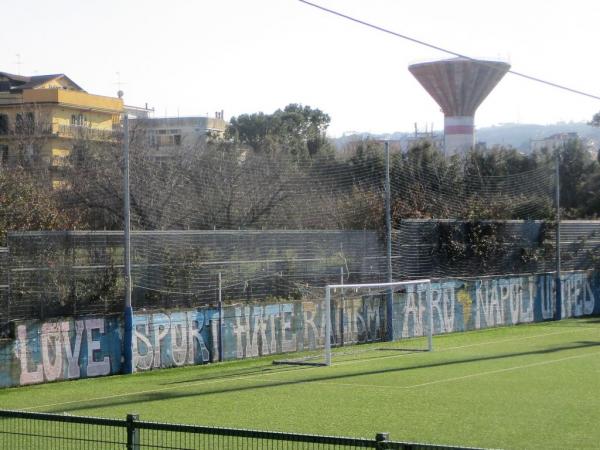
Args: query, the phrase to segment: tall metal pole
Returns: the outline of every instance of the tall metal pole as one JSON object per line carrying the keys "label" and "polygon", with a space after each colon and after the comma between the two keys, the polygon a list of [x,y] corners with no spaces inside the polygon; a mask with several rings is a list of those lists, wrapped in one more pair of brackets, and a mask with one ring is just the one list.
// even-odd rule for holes
{"label": "tall metal pole", "polygon": [[124,215],[124,261],[125,283],[124,333],[123,352],[124,357],[123,372],[130,375],[134,370],[133,363],[133,321],[132,298],[131,261],[130,215],[129,168],[129,126],[127,114],[125,112],[123,120],[124,131],[123,136],[123,193]]}
{"label": "tall metal pole", "polygon": [[220,271],[218,274],[218,296],[219,318],[219,328],[218,332],[219,348],[219,361],[223,361],[223,331],[222,333],[223,327],[223,313],[222,290],[222,275]]}
{"label": "tall metal pole", "polygon": [[560,222],[561,218],[560,213],[560,153],[557,147],[555,154],[555,187],[556,225],[556,276],[555,280],[556,296],[556,304],[554,320],[561,320],[562,316],[562,292],[561,269],[561,253]]}
{"label": "tall metal pole", "polygon": [[[392,236],[391,213],[391,196],[390,173],[389,143],[386,141],[384,145],[385,147],[385,203],[386,225],[386,248],[387,252],[386,256],[387,266],[387,282],[391,283],[393,281],[392,260]],[[393,310],[393,291],[390,287],[388,291],[386,301],[386,331],[388,340],[393,340],[393,324],[392,320]]]}
{"label": "tall metal pole", "polygon": [[[345,303],[344,288],[341,289],[340,304],[339,310],[340,318],[339,322],[340,332],[340,346],[344,346],[344,321]],[[340,284],[343,285],[344,283],[344,270],[343,265],[340,269]]]}

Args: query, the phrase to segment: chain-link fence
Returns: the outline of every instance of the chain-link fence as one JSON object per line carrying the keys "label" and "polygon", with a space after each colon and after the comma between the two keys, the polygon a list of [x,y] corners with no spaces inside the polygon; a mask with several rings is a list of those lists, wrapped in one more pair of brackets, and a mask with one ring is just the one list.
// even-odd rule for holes
{"label": "chain-link fence", "polygon": [[[216,305],[219,298],[225,303],[274,299],[301,299],[307,295],[311,286],[323,286],[330,280],[352,282],[382,281],[385,276],[385,258],[380,237],[373,231],[282,231],[196,231],[134,232],[132,237],[133,302],[135,309],[165,309]],[[123,234],[119,232],[22,232],[9,234],[10,258],[11,300],[7,305],[5,320],[117,313],[123,310],[124,289],[123,280]]]}
{"label": "chain-link fence", "polygon": [[[475,152],[449,158],[425,144],[386,156],[382,142],[363,141],[341,152],[296,154],[285,146],[267,151],[225,140],[174,149],[168,158],[158,157],[141,132],[130,137],[130,182],[132,305],[138,309],[154,310],[267,300],[304,300],[326,284],[379,282],[397,280],[548,272],[556,268],[556,160],[549,152],[526,156],[509,151]],[[57,173],[63,180],[63,189],[30,191],[46,197],[29,205],[37,214],[23,218],[23,222],[39,228],[104,230],[100,231],[20,231],[1,236],[10,249],[0,281],[0,323],[22,319],[122,312],[126,289],[124,273],[123,143],[82,140]],[[563,269],[590,270],[597,266],[597,222],[562,222]],[[33,168],[3,173],[3,183],[28,184],[37,178]],[[392,241],[391,255],[385,251],[388,238]],[[386,215],[392,227],[388,237]],[[566,202],[572,209],[574,198]]]}
{"label": "chain-link fence", "polygon": [[[321,287],[329,283],[360,283],[386,281],[386,258],[384,240],[376,231],[328,230],[323,231],[295,230],[183,231],[133,232],[133,306],[139,309],[168,309],[217,305],[219,298],[227,303],[252,302],[269,299],[306,299],[315,294],[313,287]],[[0,318],[3,323],[13,320],[96,314],[120,313],[123,309],[124,289],[123,276],[123,233],[116,231],[89,232],[74,231],[70,232],[13,232],[8,237],[10,248],[0,249]],[[477,224],[461,221],[411,220],[403,220],[393,232],[393,276],[395,280],[552,272],[556,263],[556,224],[540,221],[499,221]],[[600,221],[562,221],[561,226],[562,270],[592,270],[600,265]]]}
{"label": "chain-link fence", "polygon": [[[526,221],[520,220],[498,221],[465,221],[453,220],[409,219],[401,222],[398,228],[393,230],[393,264],[395,279],[405,279],[429,277],[436,278],[553,272],[556,267],[556,223],[548,221]],[[560,223],[560,249],[562,269],[566,271],[579,270],[591,270],[600,267],[600,221],[577,221],[567,220]]]}

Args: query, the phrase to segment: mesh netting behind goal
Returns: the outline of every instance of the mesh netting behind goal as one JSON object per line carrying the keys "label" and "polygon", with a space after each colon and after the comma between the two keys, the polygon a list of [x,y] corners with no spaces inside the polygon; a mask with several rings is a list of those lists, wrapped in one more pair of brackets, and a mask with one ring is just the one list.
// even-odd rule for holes
{"label": "mesh netting behind goal", "polygon": [[431,284],[430,280],[412,280],[399,282],[363,284],[344,284],[327,285],[321,292],[321,302],[313,305],[314,311],[305,311],[305,315],[310,312],[310,327],[305,326],[301,333],[303,351],[290,354],[288,358],[273,361],[277,364],[318,365],[328,365],[345,360],[375,358],[386,355],[391,351],[405,352],[426,351],[432,350],[432,329]]}

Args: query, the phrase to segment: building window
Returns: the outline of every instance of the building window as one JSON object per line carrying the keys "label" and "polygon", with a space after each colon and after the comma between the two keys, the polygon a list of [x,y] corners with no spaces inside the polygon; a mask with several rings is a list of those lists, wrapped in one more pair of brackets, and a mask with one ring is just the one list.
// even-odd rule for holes
{"label": "building window", "polygon": [[33,112],[28,112],[24,114],[20,113],[16,113],[15,128],[15,134],[23,134],[30,135],[34,134],[35,126],[35,118]]}
{"label": "building window", "polygon": [[73,161],[77,166],[81,166],[84,164],[86,157],[85,159],[86,154],[88,151],[87,145],[83,143],[79,143],[75,145],[74,144],[71,155]]}
{"label": "building window", "polygon": [[2,166],[6,166],[8,163],[8,146],[6,145],[0,145],[0,162]]}
{"label": "building window", "polygon": [[16,114],[15,127],[15,133],[19,134],[23,134],[24,122],[22,114]]}
{"label": "building window", "polygon": [[174,143],[176,146],[180,146],[181,144],[181,135],[174,135]]}
{"label": "building window", "polygon": [[71,125],[76,126],[84,126],[86,122],[86,118],[83,114],[79,114],[77,115],[73,114],[72,116],[71,114]]}
{"label": "building window", "polygon": [[8,115],[4,114],[0,114],[0,135],[4,135],[8,134]]}

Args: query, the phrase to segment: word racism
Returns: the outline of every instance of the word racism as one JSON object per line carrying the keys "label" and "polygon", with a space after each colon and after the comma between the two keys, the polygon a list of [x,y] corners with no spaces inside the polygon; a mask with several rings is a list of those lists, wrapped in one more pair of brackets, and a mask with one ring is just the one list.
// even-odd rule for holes
{"label": "word racism", "polygon": [[[207,308],[187,311],[135,314],[134,319],[135,333],[133,343],[134,366],[137,371],[211,362],[323,348],[325,333],[325,313],[322,300],[270,304],[255,304],[225,307],[219,321],[219,309]],[[0,342],[0,387],[97,376],[119,373],[121,369],[123,324],[118,317],[91,317],[44,322],[33,321],[16,323],[14,339]],[[431,285],[434,334],[550,320],[554,315],[556,294],[551,273],[518,277],[487,277],[470,280],[451,279]],[[342,307],[334,301],[332,319],[333,339],[346,345],[380,340],[385,337],[386,317],[386,296],[362,294],[348,296]],[[392,311],[394,339],[423,336],[426,317],[426,288],[424,284],[413,284],[401,293],[394,293]],[[600,293],[600,275],[595,273],[571,272],[562,277],[562,317],[575,317],[600,313],[600,302],[595,301]]]}

